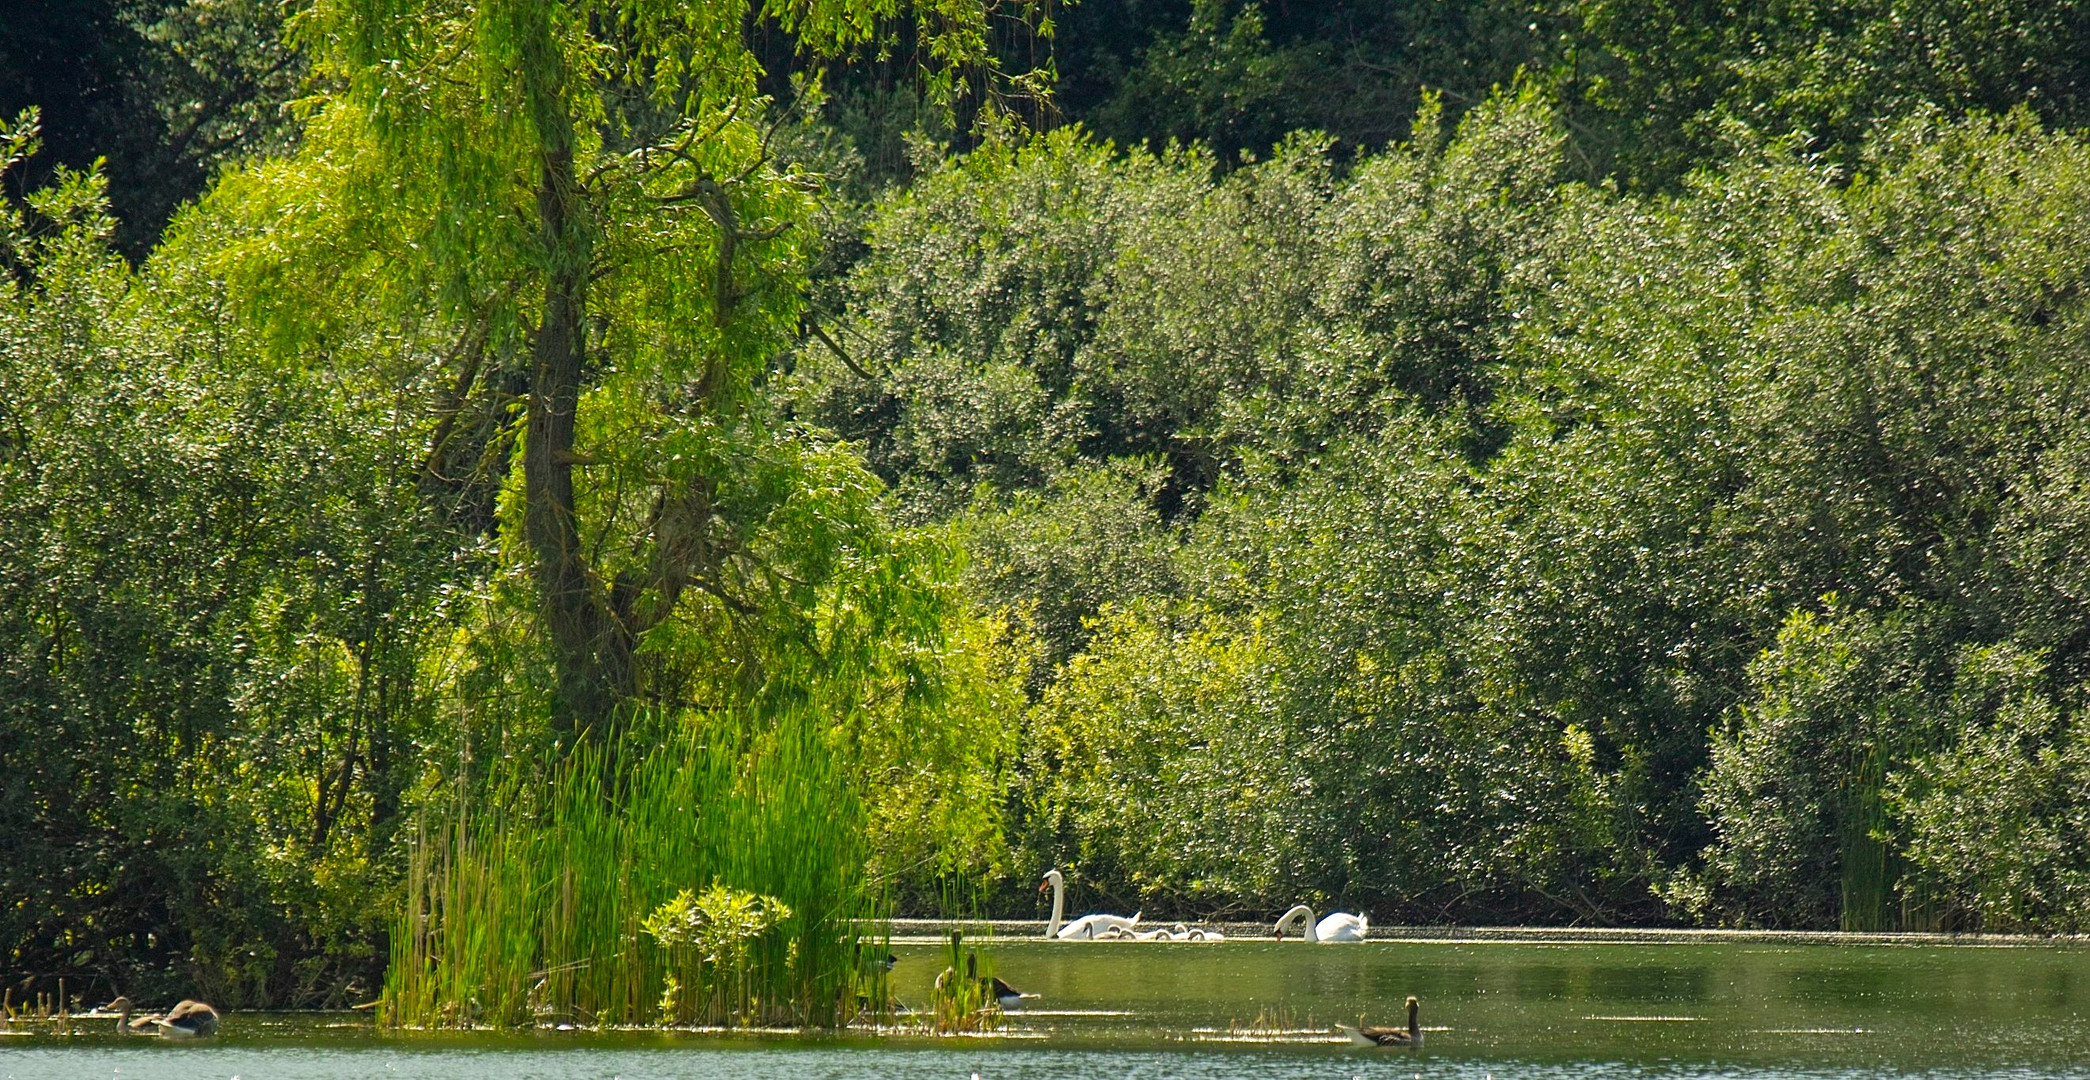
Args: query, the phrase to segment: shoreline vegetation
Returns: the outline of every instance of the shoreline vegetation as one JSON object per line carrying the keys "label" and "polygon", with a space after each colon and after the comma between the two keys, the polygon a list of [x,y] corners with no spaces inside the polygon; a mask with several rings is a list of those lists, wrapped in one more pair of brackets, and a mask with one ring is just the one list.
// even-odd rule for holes
{"label": "shoreline vegetation", "polygon": [[525,775],[495,780],[496,799],[458,796],[438,833],[417,835],[407,873],[408,903],[392,929],[393,948],[376,1014],[381,1025],[423,1027],[553,1023],[837,1026],[864,1011],[858,1000],[885,1002],[882,937],[865,932],[883,899],[861,876],[869,855],[862,807],[825,743],[820,725],[790,714],[759,735],[733,717],[712,717],[626,763],[600,745],[567,754],[547,778],[549,793],[540,815],[530,817]]}
{"label": "shoreline vegetation", "polygon": [[[231,1008],[377,1006],[389,1024],[678,1023],[834,1025],[890,1010],[881,957],[900,914],[1043,919],[1037,876],[1062,868],[1073,909],[1255,928],[1297,903],[1493,941],[1559,924],[1624,940],[2067,942],[2090,930],[2090,132],[2090,21],[2032,1],[1966,21],[1951,6],[1834,4],[1784,22],[1740,12],[1686,41],[1637,4],[1335,3],[1327,20],[1245,0],[1005,8],[979,3],[319,0],[291,9],[205,0],[49,0],[50,34],[129,72],[123,93],[92,108],[30,66],[0,94],[0,822],[0,980],[20,1002],[84,985]],[[951,958],[950,1025],[980,1022],[992,947]]]}
{"label": "shoreline vegetation", "polygon": [[[2074,933],[2040,935],[1987,932],[1776,930],[1691,927],[1591,927],[1424,925],[1373,925],[1366,940],[1375,943],[1458,943],[1657,944],[1738,943],[1847,945],[1954,945],[2007,947],[2090,946],[2090,935]],[[946,940],[950,930],[993,935],[978,938],[982,945],[1047,944],[1032,920],[961,920],[891,919],[891,945],[930,945]],[[1211,921],[1207,924],[1235,942],[1277,941],[1269,935],[1270,923]],[[1126,941],[1112,944],[1197,944]]]}

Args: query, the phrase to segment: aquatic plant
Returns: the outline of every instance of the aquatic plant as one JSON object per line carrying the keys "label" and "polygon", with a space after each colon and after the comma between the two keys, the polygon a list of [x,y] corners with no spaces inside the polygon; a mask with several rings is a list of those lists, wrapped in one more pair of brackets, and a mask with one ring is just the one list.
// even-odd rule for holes
{"label": "aquatic plant", "polygon": [[[410,860],[407,906],[396,929],[382,1008],[384,1023],[413,1026],[513,1025],[555,1020],[597,1025],[672,1023],[838,1025],[855,1016],[859,1000],[884,1001],[883,968],[862,962],[869,931],[883,920],[884,900],[861,875],[869,854],[864,811],[840,754],[818,721],[801,709],[761,726],[738,717],[683,718],[679,734],[642,753],[627,746],[622,772],[611,749],[585,746],[548,770],[539,800],[528,799],[530,768],[511,768],[479,810],[461,795],[446,825],[421,834]],[[712,883],[692,894],[691,880]]]}
{"label": "aquatic plant", "polygon": [[659,907],[641,923],[643,930],[668,952],[670,958],[660,1005],[663,1020],[671,1023],[728,1022],[742,1017],[722,1012],[728,1003],[753,1001],[751,955],[756,942],[792,916],[790,907],[774,897],[733,889],[715,882],[700,894],[686,889]]}
{"label": "aquatic plant", "polygon": [[939,1034],[970,1033],[997,1030],[1004,1025],[1003,1011],[994,990],[991,962],[984,962],[977,949],[964,950],[962,932],[954,931],[949,936],[946,955],[946,966],[935,981],[930,1012],[931,1028]]}

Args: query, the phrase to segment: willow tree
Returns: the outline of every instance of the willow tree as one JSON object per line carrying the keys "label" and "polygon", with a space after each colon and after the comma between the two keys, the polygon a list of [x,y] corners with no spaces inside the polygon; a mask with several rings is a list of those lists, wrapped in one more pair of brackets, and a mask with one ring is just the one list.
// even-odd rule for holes
{"label": "willow tree", "polygon": [[[807,63],[889,45],[889,33],[904,28],[923,62],[924,81],[948,102],[995,83],[989,44],[994,12],[978,0],[318,0],[295,30],[326,90],[314,100],[302,162],[327,176],[296,199],[281,194],[299,183],[277,177],[274,193],[248,201],[365,218],[373,244],[391,253],[355,271],[390,279],[326,303],[433,307],[455,340],[442,354],[449,374],[427,456],[438,481],[474,429],[483,443],[463,456],[518,461],[519,478],[501,475],[503,525],[528,562],[557,679],[554,731],[566,738],[606,724],[641,690],[641,645],[695,594],[727,623],[812,601],[801,594],[839,560],[866,507],[860,469],[768,431],[753,390],[759,374],[798,334],[816,180],[770,152],[780,110],[763,92],[768,73],[752,41],[787,39]],[[468,401],[502,400],[495,373],[503,365],[527,424],[470,424]],[[299,310],[294,318],[323,322],[330,313]],[[840,499],[807,505],[808,490]],[[358,242],[339,233],[335,251]]]}

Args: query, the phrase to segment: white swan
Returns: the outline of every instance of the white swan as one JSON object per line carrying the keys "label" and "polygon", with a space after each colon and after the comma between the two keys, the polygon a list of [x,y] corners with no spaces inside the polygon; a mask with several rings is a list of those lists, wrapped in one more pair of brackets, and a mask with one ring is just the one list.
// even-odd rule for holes
{"label": "white swan", "polygon": [[1139,912],[1130,918],[1105,914],[1091,914],[1062,926],[1064,910],[1064,877],[1058,869],[1052,869],[1045,875],[1039,891],[1051,889],[1053,897],[1051,917],[1046,932],[1046,936],[1066,940],[1089,939],[1133,933],[1140,919]]}
{"label": "white swan", "polygon": [[1368,916],[1337,912],[1328,915],[1315,924],[1313,911],[1303,903],[1287,911],[1276,923],[1275,931],[1278,938],[1282,939],[1286,927],[1296,920],[1301,924],[1306,941],[1320,943],[1360,942],[1365,940],[1368,932]]}

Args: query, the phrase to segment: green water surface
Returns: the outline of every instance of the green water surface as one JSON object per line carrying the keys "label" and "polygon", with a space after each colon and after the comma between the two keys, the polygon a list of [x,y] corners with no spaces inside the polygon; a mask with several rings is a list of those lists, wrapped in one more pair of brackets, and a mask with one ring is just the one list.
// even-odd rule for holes
{"label": "green water surface", "polygon": [[[1040,995],[996,1036],[947,1038],[857,1033],[824,1036],[570,1031],[470,1035],[380,1034],[358,1015],[233,1014],[209,1044],[166,1045],[94,1028],[84,1035],[0,1038],[0,1078],[202,1078],[333,1080],[350,1077],[688,1078],[1018,1078],[1539,1077],[2090,1077],[2090,952],[2078,948],[1717,944],[1364,943],[1067,943],[1007,940],[981,942],[983,956],[1009,984]],[[1337,1040],[1334,1022],[1398,1023],[1407,994],[1421,998],[1427,1046],[1418,1052],[1352,1048]],[[936,946],[901,946],[893,981],[902,1003],[923,1003],[942,959]]]}

